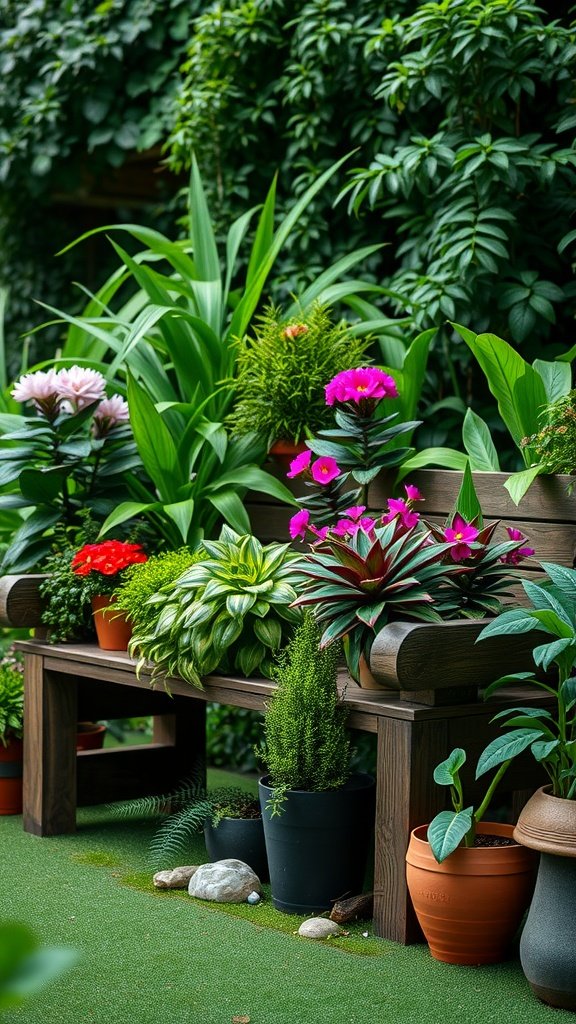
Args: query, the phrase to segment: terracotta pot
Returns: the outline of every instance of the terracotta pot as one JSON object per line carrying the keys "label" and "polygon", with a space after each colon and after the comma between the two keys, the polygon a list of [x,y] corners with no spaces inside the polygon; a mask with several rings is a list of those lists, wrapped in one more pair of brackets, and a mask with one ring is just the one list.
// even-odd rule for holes
{"label": "terracotta pot", "polygon": [[114,602],[114,595],[103,595],[92,598],[92,606],[95,628],[99,647],[104,650],[127,650],[132,631],[132,627],[127,621],[124,613],[115,611],[113,606]]}
{"label": "terracotta pot", "polygon": [[520,842],[541,854],[535,891],[520,942],[520,961],[527,980],[537,998],[552,1006],[576,1011],[576,963],[574,957],[574,924],[576,920],[576,801],[554,797],[549,791],[550,787],[544,787],[537,791],[522,810],[513,836]]}
{"label": "terracotta pot", "polygon": [[378,682],[372,673],[369,665],[364,655],[361,653],[359,663],[359,678],[357,682],[362,689],[378,691],[393,692],[385,684]]}
{"label": "terracotta pot", "polygon": [[[428,825],[423,825],[412,832],[407,855],[407,883],[417,917],[433,957],[444,962],[463,965],[477,965],[498,962],[510,956],[510,948],[534,889],[536,861],[533,853],[519,845],[468,848],[460,847],[438,865],[426,837]],[[512,837],[513,827],[505,824],[484,822],[477,827],[477,833]]]}
{"label": "terracotta pot", "polygon": [[106,726],[102,724],[97,724],[93,722],[78,722],[77,729],[76,747],[77,751],[82,750],[102,749],[106,732]]}
{"label": "terracotta pot", "polygon": [[21,739],[10,738],[6,747],[0,742],[0,815],[22,814],[22,778],[23,744]]}
{"label": "terracotta pot", "polygon": [[293,459],[298,455],[307,450],[307,445],[303,442],[296,443],[284,440],[277,440],[270,448],[269,453],[277,462],[288,470]]}

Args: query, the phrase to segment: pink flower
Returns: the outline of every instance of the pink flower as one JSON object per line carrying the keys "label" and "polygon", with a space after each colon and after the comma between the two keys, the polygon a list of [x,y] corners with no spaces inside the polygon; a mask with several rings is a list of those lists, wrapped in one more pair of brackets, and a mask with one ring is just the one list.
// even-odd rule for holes
{"label": "pink flower", "polygon": [[397,397],[398,393],[394,378],[375,367],[359,367],[359,368],[343,371],[335,376],[325,387],[326,404],[331,406],[337,402],[344,402],[351,401],[357,404],[366,399],[378,400],[385,397]]}
{"label": "pink flower", "polygon": [[[535,550],[529,547],[521,547],[504,555],[500,560],[503,564],[517,565],[525,557],[529,557],[535,554]],[[506,527],[510,540],[515,541],[523,542],[528,539],[519,529],[511,527]]]}
{"label": "pink flower", "polygon": [[297,337],[303,334],[308,333],[309,329],[308,325],[302,324],[293,324],[286,327],[283,332],[284,337],[292,339]]}
{"label": "pink flower", "polygon": [[23,375],[16,383],[11,393],[16,402],[33,402],[36,409],[48,416],[54,416],[58,410],[60,399],[58,384],[58,376],[55,370],[51,369],[47,371],[37,371],[33,373]]}
{"label": "pink flower", "polygon": [[129,410],[127,402],[120,396],[116,394],[109,398],[103,399],[94,412],[94,432],[97,437],[105,436],[113,427],[120,423],[129,421]]}
{"label": "pink flower", "polygon": [[325,540],[330,528],[326,526],[319,528],[311,524],[310,523],[309,528],[311,533],[313,534],[321,541]]}
{"label": "pink flower", "polygon": [[412,528],[416,525],[420,518],[419,514],[411,509],[409,503],[401,499],[396,499],[392,498],[388,500],[388,512],[383,515],[381,519],[382,523],[388,523],[398,517],[403,527],[408,530]]}
{"label": "pink flower", "polygon": [[309,467],[312,455],[311,449],[306,449],[306,450],[297,455],[290,463],[290,471],[285,475],[289,478],[293,478],[305,471]]}
{"label": "pink flower", "polygon": [[343,514],[354,521],[358,520],[362,515],[362,513],[366,510],[366,506],[360,505],[362,506],[354,506],[348,509],[344,510]]}
{"label": "pink flower", "polygon": [[310,512],[305,509],[300,509],[291,519],[289,525],[289,531],[291,539],[295,541],[298,537],[304,541],[310,518]]}
{"label": "pink flower", "polygon": [[415,486],[410,484],[406,484],[404,488],[407,496],[408,501],[412,502],[416,501],[420,501],[424,500],[419,489]]}
{"label": "pink flower", "polygon": [[57,376],[59,394],[61,398],[69,400],[72,404],[75,411],[80,411],[90,405],[101,400],[104,396],[106,383],[104,377],[97,371],[75,365],[60,370]]}
{"label": "pink flower", "polygon": [[332,533],[337,536],[354,536],[360,530],[366,533],[370,533],[373,529],[376,521],[369,517],[362,517],[357,520],[345,518],[340,519],[336,526],[332,528]]}
{"label": "pink flower", "polygon": [[461,561],[467,558],[471,555],[471,550],[468,543],[475,541],[479,533],[478,529],[468,523],[457,513],[451,527],[447,527],[444,531],[444,536],[446,541],[454,545],[451,549],[451,556],[454,561]]}
{"label": "pink flower", "polygon": [[310,467],[313,480],[317,483],[324,484],[328,484],[340,474],[340,469],[334,459],[326,456],[318,458]]}

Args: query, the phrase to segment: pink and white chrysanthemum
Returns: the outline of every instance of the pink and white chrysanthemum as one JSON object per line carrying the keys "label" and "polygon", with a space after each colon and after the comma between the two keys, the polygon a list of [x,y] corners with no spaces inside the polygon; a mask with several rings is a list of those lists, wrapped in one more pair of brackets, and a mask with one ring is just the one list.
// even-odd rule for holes
{"label": "pink and white chrysanthemum", "polygon": [[94,413],[94,431],[97,436],[101,437],[105,435],[112,429],[120,423],[124,423],[129,421],[129,409],[128,404],[120,395],[116,394],[108,398],[104,398],[97,407]]}
{"label": "pink and white chrysanthemum", "polygon": [[74,365],[60,370],[57,376],[59,393],[62,398],[70,401],[73,407],[77,412],[99,401],[104,398],[106,382],[102,374],[95,370]]}
{"label": "pink and white chrysanthemum", "polygon": [[23,375],[15,384],[11,394],[14,400],[21,403],[32,402],[38,410],[49,416],[53,416],[57,412],[60,401],[60,395],[58,387],[58,376],[55,370],[51,369],[47,371],[38,371]]}

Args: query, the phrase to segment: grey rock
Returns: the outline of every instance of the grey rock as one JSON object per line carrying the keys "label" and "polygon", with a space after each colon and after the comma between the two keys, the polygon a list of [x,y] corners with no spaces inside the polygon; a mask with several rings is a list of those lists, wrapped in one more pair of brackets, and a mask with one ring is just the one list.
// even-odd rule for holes
{"label": "grey rock", "polygon": [[190,895],[203,900],[218,902],[244,902],[253,891],[261,895],[262,889],[258,877],[248,865],[236,859],[226,859],[215,862],[201,865],[190,880],[188,891]]}
{"label": "grey rock", "polygon": [[163,870],[154,874],[153,881],[155,887],[163,889],[187,889],[191,878],[198,869],[197,865],[189,865],[187,866],[180,866],[170,870]]}
{"label": "grey rock", "polygon": [[303,922],[298,930],[298,934],[309,938],[322,939],[335,935],[341,934],[341,928],[334,922],[325,918],[312,918]]}

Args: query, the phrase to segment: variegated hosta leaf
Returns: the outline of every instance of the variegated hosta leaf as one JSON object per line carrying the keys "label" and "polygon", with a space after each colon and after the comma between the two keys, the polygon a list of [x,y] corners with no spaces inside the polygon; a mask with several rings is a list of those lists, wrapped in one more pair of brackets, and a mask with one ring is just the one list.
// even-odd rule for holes
{"label": "variegated hosta leaf", "polygon": [[279,649],[282,639],[282,629],[280,624],[276,619],[269,618],[267,619],[256,619],[253,623],[253,627],[255,635],[262,644],[273,650]]}
{"label": "variegated hosta leaf", "polygon": [[261,644],[254,642],[253,644],[247,645],[242,645],[236,653],[235,662],[236,667],[247,677],[252,676],[258,669],[265,655],[265,647]]}
{"label": "variegated hosta leaf", "polygon": [[251,610],[256,601],[256,596],[251,593],[230,594],[226,599],[226,611],[233,617],[243,617]]}

